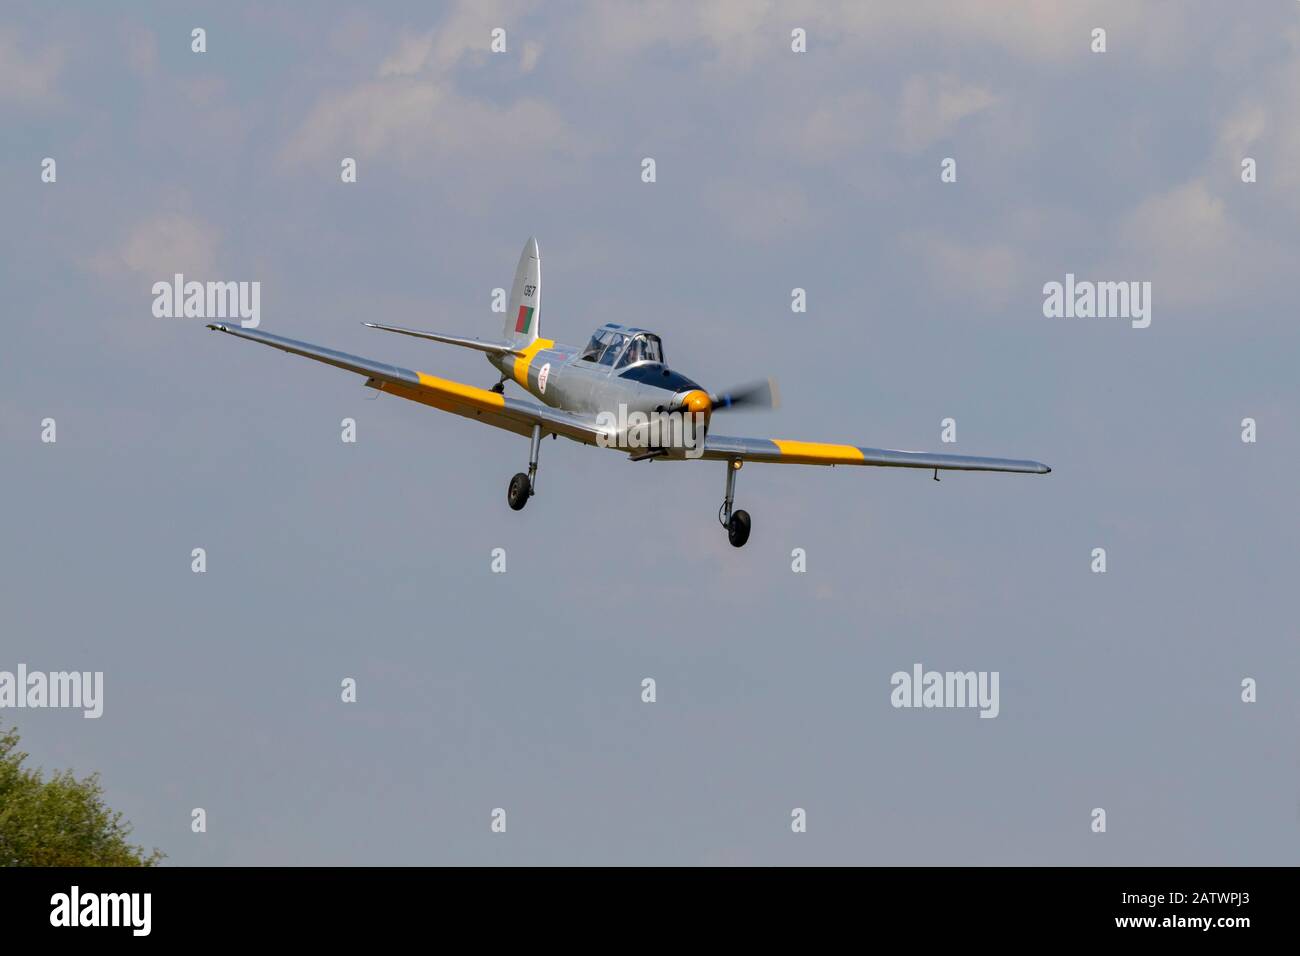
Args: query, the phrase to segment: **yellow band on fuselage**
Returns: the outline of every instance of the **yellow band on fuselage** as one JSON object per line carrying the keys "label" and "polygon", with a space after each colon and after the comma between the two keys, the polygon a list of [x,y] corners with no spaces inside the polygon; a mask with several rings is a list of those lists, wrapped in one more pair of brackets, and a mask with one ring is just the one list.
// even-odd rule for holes
{"label": "yellow band on fuselage", "polygon": [[516,381],[527,391],[529,390],[528,383],[528,374],[530,366],[534,358],[539,351],[553,347],[555,341],[538,338],[525,349],[523,356],[515,357],[513,370]]}

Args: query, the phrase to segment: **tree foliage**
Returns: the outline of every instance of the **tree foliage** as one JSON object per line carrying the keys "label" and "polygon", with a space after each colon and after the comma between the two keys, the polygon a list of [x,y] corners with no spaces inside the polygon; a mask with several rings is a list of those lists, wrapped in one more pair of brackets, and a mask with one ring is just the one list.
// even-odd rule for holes
{"label": "tree foliage", "polygon": [[19,737],[15,729],[6,731],[0,728],[0,866],[155,866],[164,856],[156,849],[146,854],[142,848],[127,842],[132,827],[105,805],[97,772],[78,782],[71,771],[58,772],[43,780],[41,772],[21,766],[28,755],[18,749]]}

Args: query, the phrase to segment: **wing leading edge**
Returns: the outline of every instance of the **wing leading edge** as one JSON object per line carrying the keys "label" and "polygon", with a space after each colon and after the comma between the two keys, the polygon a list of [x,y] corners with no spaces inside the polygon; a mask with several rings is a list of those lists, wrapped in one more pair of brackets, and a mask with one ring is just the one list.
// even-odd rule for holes
{"label": "wing leading edge", "polygon": [[880,449],[844,445],[776,439],[739,438],[710,434],[706,437],[703,458],[715,460],[739,458],[748,461],[776,463],[823,465],[854,465],[946,470],[986,471],[1043,474],[1051,473],[1050,467],[1037,461]]}
{"label": "wing leading edge", "polygon": [[208,328],[253,341],[364,376],[368,387],[486,423],[525,436],[530,435],[534,425],[541,424],[546,434],[555,433],[586,444],[595,444],[598,436],[594,423],[560,410],[510,398],[499,393],[269,333],[244,328],[234,323],[211,323]]}

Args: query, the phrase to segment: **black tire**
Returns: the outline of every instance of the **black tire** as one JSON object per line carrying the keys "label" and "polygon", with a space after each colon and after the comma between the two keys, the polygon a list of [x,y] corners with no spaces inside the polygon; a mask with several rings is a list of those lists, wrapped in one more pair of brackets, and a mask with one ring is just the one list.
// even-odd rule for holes
{"label": "black tire", "polygon": [[508,501],[510,508],[517,511],[523,509],[530,496],[531,489],[529,480],[527,475],[523,473],[517,473],[511,480],[508,487]]}
{"label": "black tire", "polygon": [[751,528],[751,520],[749,514],[743,510],[737,510],[732,515],[727,528],[728,538],[732,546],[739,548],[744,546],[749,539]]}

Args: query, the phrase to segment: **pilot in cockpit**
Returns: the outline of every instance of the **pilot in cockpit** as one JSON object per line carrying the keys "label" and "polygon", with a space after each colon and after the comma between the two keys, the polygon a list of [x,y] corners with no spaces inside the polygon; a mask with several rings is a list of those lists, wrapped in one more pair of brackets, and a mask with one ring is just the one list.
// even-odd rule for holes
{"label": "pilot in cockpit", "polygon": [[625,339],[623,335],[608,329],[602,329],[595,333],[581,356],[582,360],[604,365],[612,365]]}
{"label": "pilot in cockpit", "polygon": [[659,337],[643,332],[630,337],[610,329],[601,329],[594,334],[581,355],[582,360],[605,366],[616,366],[620,369],[645,362],[663,364],[663,352]]}
{"label": "pilot in cockpit", "polygon": [[627,347],[619,363],[619,368],[633,364],[642,360],[643,340],[639,337],[633,339]]}

